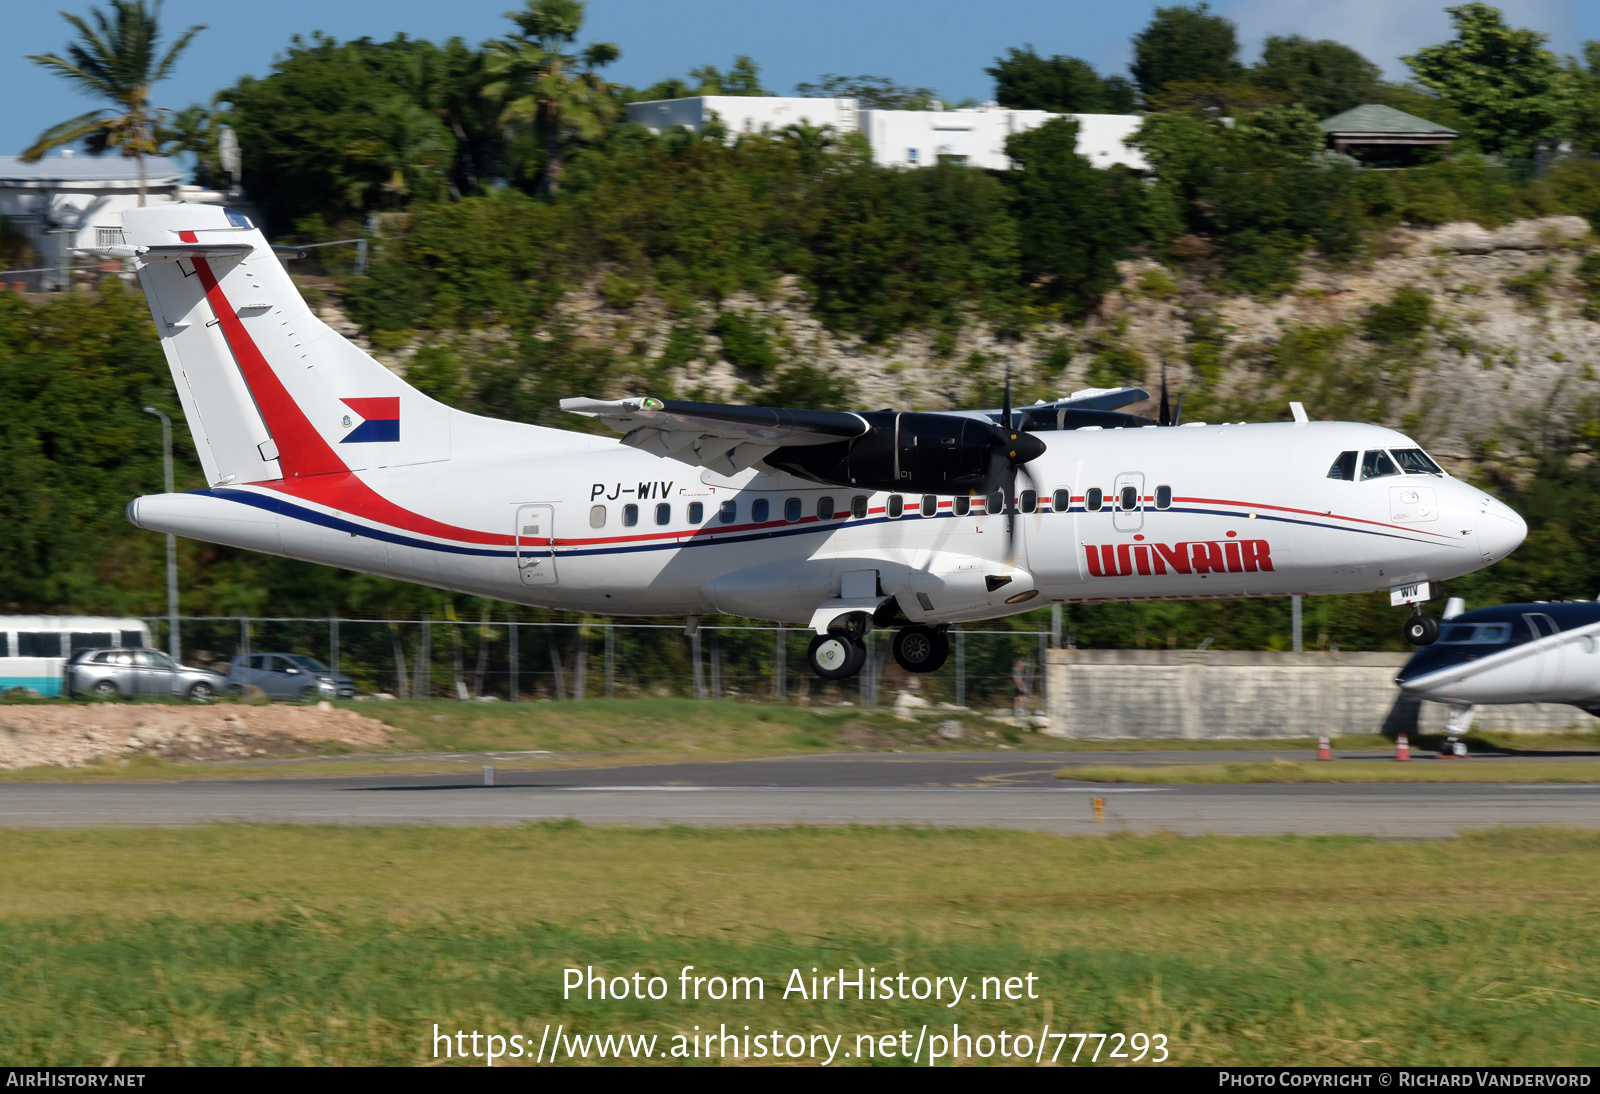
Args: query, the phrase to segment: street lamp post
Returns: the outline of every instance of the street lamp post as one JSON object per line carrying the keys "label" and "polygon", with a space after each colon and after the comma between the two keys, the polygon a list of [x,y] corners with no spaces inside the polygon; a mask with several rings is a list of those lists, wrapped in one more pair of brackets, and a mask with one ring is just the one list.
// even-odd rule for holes
{"label": "street lamp post", "polygon": [[[169,533],[166,537],[167,592],[169,624],[169,652],[174,660],[181,660],[180,647],[178,586],[177,572],[176,536]],[[144,407],[144,412],[160,417],[162,428],[165,493],[175,493],[171,437],[171,422],[169,417],[154,407]]]}

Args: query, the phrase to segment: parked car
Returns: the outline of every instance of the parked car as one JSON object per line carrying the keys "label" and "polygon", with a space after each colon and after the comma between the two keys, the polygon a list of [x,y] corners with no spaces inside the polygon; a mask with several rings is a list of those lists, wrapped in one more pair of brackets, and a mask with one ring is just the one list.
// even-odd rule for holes
{"label": "parked car", "polygon": [[232,660],[226,678],[226,688],[231,695],[243,697],[251,686],[261,689],[269,698],[307,701],[336,698],[354,698],[355,690],[353,680],[347,675],[334,672],[316,658],[293,653],[262,653],[238,656]]}
{"label": "parked car", "polygon": [[207,669],[181,665],[165,653],[155,649],[117,647],[113,648],[86,648],[75,652],[63,669],[63,690],[69,696],[90,694],[108,699],[146,697],[183,697],[202,702],[213,699],[224,686],[224,675]]}

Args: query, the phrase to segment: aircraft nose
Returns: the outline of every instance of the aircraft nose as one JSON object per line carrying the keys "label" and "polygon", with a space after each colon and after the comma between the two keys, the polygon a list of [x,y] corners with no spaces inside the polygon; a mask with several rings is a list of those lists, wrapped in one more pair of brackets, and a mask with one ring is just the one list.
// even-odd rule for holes
{"label": "aircraft nose", "polygon": [[1498,561],[1522,544],[1528,533],[1527,524],[1520,515],[1496,499],[1485,495],[1479,509],[1477,521],[1477,540],[1482,557],[1486,563]]}

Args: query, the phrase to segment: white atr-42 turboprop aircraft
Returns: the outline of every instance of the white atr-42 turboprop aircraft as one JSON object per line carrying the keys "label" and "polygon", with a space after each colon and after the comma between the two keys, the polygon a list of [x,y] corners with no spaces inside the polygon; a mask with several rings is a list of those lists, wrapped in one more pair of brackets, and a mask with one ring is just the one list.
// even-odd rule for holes
{"label": "white atr-42 turboprop aircraft", "polygon": [[1525,522],[1502,503],[1445,473],[1408,437],[1371,424],[1297,422],[1166,427],[1112,409],[1149,396],[1135,389],[1093,392],[1012,412],[837,412],[716,405],[653,399],[563,400],[564,409],[596,418],[625,435],[618,440],[465,414],[425,396],[323,323],[308,308],[266,239],[242,214],[216,207],[175,203],[125,212],[123,244],[99,253],[134,258],[209,485],[206,490],[139,497],[127,509],[134,526],[525,604],[593,613],[690,616],[720,612],[810,626],[812,669],[834,680],[859,672],[868,630],[900,621],[892,650],[905,669],[932,672],[946,659],[948,626],[1026,611],[1045,603],[1350,593],[1389,589],[1396,604],[1428,599],[1428,583],[1473,571],[1503,557],[1524,540]]}

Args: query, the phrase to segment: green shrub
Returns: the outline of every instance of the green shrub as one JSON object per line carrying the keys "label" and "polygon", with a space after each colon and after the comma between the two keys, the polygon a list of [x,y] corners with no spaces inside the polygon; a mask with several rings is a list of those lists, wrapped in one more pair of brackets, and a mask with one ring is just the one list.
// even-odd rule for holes
{"label": "green shrub", "polygon": [[1368,339],[1383,345],[1390,346],[1416,341],[1425,335],[1434,315],[1434,303],[1430,294],[1414,286],[1404,285],[1395,291],[1388,302],[1374,305],[1362,321],[1362,334]]}
{"label": "green shrub", "polygon": [[723,343],[723,357],[736,367],[751,371],[761,377],[777,367],[778,359],[765,328],[767,324],[753,312],[726,310],[719,313],[711,328]]}

